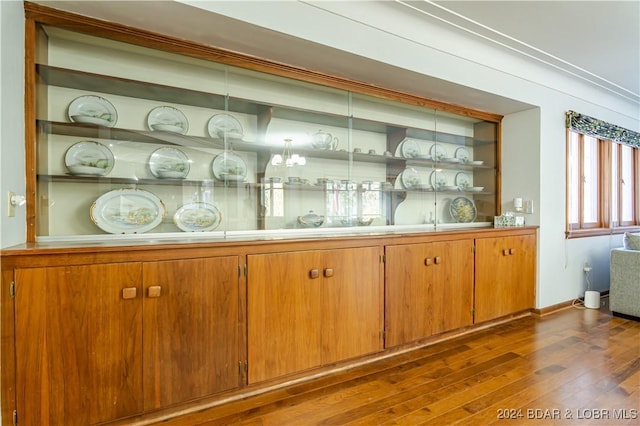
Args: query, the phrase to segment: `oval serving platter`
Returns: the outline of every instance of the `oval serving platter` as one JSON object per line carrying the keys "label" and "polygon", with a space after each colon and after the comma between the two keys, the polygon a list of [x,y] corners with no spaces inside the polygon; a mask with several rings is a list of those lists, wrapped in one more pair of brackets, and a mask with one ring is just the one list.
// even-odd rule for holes
{"label": "oval serving platter", "polygon": [[215,205],[208,203],[199,202],[186,204],[179,208],[174,215],[173,219],[175,224],[183,231],[188,232],[202,232],[211,231],[218,227],[222,219],[221,213]]}
{"label": "oval serving platter", "polygon": [[161,223],[166,214],[166,209],[162,201],[154,193],[139,189],[116,189],[103,194],[95,200],[90,209],[90,217],[97,226],[106,232],[116,234],[144,233],[153,229]]}

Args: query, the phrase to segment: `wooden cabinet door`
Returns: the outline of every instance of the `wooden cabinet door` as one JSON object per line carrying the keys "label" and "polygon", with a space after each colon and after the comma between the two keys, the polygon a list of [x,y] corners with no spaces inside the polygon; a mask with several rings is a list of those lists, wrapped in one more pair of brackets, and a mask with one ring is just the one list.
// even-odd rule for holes
{"label": "wooden cabinet door", "polygon": [[525,235],[499,238],[485,238],[476,240],[476,268],[475,309],[475,322],[481,322],[531,308],[534,304],[535,284],[535,264],[536,252],[535,235]]}
{"label": "wooden cabinet door", "polygon": [[428,256],[432,259],[431,270],[432,274],[428,308],[431,326],[430,333],[436,334],[473,324],[473,285],[474,271],[473,240],[458,240],[460,241],[437,242],[429,244]]}
{"label": "wooden cabinet door", "polygon": [[386,345],[390,347],[403,344],[446,331],[472,324],[473,288],[473,240],[468,240],[389,246],[386,249],[386,274],[387,296],[386,304],[387,324]]}
{"label": "wooden cabinet door", "polygon": [[322,363],[326,364],[382,350],[383,310],[383,284],[381,280],[381,271],[380,250],[376,247],[330,250],[324,252],[322,294],[323,307],[322,314]]}
{"label": "wooden cabinet door", "polygon": [[141,267],[139,263],[52,267],[16,270],[15,316],[16,320],[16,387],[17,409],[21,425],[89,425],[137,414],[143,412]]}
{"label": "wooden cabinet door", "polygon": [[143,268],[144,306],[144,368],[145,410],[155,409],[202,397],[239,386],[238,361],[238,284],[238,256],[220,257],[145,263]]}
{"label": "wooden cabinet door", "polygon": [[323,257],[322,251],[304,251],[302,252],[248,255],[248,282],[247,307],[248,339],[248,374],[249,384],[321,365],[321,328]]}
{"label": "wooden cabinet door", "polygon": [[428,244],[409,244],[401,245],[387,246],[385,250],[386,317],[386,347],[392,347],[419,339],[429,335],[431,326],[428,309],[430,297],[431,273],[430,266],[425,263],[429,255]]}

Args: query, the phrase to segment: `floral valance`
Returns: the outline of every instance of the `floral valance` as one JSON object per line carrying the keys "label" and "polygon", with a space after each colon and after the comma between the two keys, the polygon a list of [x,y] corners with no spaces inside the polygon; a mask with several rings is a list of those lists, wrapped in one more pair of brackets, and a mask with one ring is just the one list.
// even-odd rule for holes
{"label": "floral valance", "polygon": [[617,142],[635,147],[640,149],[640,133],[611,124],[601,120],[572,111],[568,111],[566,121],[567,128],[583,134]]}

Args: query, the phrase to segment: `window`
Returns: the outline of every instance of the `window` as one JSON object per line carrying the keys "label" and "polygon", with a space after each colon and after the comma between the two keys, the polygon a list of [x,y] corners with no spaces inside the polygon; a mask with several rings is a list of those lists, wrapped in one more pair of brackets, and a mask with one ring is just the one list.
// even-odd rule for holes
{"label": "window", "polygon": [[[640,149],[592,136],[584,135],[574,131],[569,131],[568,141],[567,188],[567,232],[572,235],[575,231],[583,231],[574,236],[621,232],[640,225],[640,213],[638,209],[640,182]],[[585,232],[593,229],[597,232]]]}
{"label": "window", "polygon": [[614,143],[612,151],[612,224],[617,227],[638,225],[638,197],[637,195],[639,187],[638,180],[639,165],[638,156],[638,149],[634,149],[628,146]]}
{"label": "window", "polygon": [[[638,137],[637,145],[614,140],[605,132],[593,132],[594,119],[590,119],[589,132],[577,125],[568,125],[567,142],[567,237],[575,237],[619,233],[640,228],[640,134],[625,130],[624,136]],[[602,130],[603,122],[597,122],[598,130]]]}

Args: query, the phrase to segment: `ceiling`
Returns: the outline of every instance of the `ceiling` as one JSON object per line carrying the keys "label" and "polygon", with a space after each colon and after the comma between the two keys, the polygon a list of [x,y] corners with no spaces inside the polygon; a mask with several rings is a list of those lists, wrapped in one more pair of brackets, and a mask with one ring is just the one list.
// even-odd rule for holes
{"label": "ceiling", "polygon": [[401,1],[426,12],[441,8],[438,14],[454,24],[458,23],[469,31],[485,36],[495,43],[501,43],[526,55],[530,55],[533,60],[545,62],[602,86],[640,101],[640,0],[610,1],[476,1]]}
{"label": "ceiling", "polygon": [[[386,6],[401,7],[415,17],[455,28],[535,62],[545,64],[640,105],[640,0],[622,1],[463,1],[395,0]],[[305,68],[358,80],[472,108],[506,114],[531,107],[523,103],[397,68],[304,40],[272,30],[255,26],[214,12],[219,1],[137,1],[115,2],[95,0],[91,1],[37,1],[33,2],[81,14],[241,52]],[[316,8],[331,7],[330,2],[309,0],[299,2]],[[327,69],[327,56],[332,58],[331,67]],[[421,93],[423,87],[428,87],[429,93]],[[364,8],[368,1],[359,0]]]}

